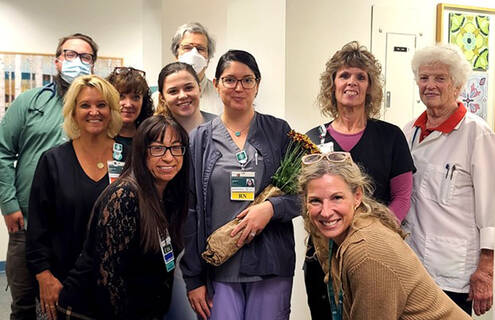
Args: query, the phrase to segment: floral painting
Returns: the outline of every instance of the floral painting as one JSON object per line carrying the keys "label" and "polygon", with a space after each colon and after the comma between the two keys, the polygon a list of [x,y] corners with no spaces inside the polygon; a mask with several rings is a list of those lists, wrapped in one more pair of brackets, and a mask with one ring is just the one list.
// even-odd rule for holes
{"label": "floral painting", "polygon": [[474,70],[484,71],[488,70],[488,45],[489,25],[490,23],[489,16],[483,15],[474,15],[459,13],[454,13],[449,13],[448,36],[449,42],[459,46],[464,53],[467,59],[471,64]]}
{"label": "floral painting", "polygon": [[488,86],[487,84],[488,74],[484,73],[474,73],[469,79],[462,91],[460,97],[462,101],[468,110],[486,120],[487,120],[487,104],[488,94],[487,90]]}

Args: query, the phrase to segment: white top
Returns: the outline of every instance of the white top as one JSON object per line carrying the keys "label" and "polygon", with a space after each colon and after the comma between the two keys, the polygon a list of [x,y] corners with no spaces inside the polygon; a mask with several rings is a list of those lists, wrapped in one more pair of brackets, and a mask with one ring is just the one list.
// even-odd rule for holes
{"label": "white top", "polygon": [[407,124],[404,129],[411,151],[417,171],[413,177],[413,190],[411,198],[411,207],[402,226],[411,235],[405,239],[418,256],[430,274],[443,290],[465,293],[469,292],[469,278],[477,267],[481,248],[493,250],[495,241],[495,176],[493,168],[495,164],[495,135],[483,120],[477,116],[468,112],[452,132],[447,134],[437,131],[432,132],[419,144],[421,129],[414,126],[414,121]]}
{"label": "white top", "polygon": [[200,84],[201,89],[200,104],[200,110],[204,111],[218,115],[223,112],[223,104],[218,94],[213,85],[212,81],[208,79],[205,75]]}

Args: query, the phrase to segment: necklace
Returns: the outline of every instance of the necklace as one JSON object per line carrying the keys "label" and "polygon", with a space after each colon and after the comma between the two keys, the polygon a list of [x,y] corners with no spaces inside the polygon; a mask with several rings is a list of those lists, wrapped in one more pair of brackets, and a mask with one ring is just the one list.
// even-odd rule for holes
{"label": "necklace", "polygon": [[98,162],[96,165],[98,169],[103,169],[104,167],[104,163],[102,162]]}
{"label": "necklace", "polygon": [[243,132],[247,129],[249,128],[249,123],[246,127],[239,131],[234,130],[227,125],[225,121],[223,121],[224,124],[227,129],[233,132],[236,137],[240,137],[242,133]]}

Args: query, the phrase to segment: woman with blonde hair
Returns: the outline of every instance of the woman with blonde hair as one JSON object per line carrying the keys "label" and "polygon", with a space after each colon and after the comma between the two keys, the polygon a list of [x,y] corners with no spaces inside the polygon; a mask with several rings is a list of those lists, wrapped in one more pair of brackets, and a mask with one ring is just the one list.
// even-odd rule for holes
{"label": "woman with blonde hair", "polygon": [[312,237],[315,245],[317,256],[324,270],[333,319],[470,319],[434,282],[417,257],[404,240],[405,234],[400,228],[395,217],[388,208],[373,199],[370,195],[371,189],[369,180],[352,160],[350,154],[345,152],[335,152],[324,154],[314,154],[303,157],[303,167],[299,178],[305,227]]}
{"label": "woman with blonde hair", "polygon": [[28,266],[38,281],[41,310],[51,319],[56,318],[56,305],[63,281],[74,264],[81,251],[91,210],[96,199],[109,183],[108,166],[116,156],[117,150],[122,151],[122,146],[116,147],[113,139],[121,129],[122,123],[119,110],[119,94],[109,82],[95,75],[80,76],[74,80],[65,96],[63,111],[64,119],[63,128],[70,140],[43,153],[38,163],[33,180],[29,205],[30,221],[27,231],[26,253]]}

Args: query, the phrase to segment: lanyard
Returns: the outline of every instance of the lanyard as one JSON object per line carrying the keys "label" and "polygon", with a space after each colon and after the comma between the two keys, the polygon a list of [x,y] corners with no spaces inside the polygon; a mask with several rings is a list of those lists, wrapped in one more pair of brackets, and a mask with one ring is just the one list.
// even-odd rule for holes
{"label": "lanyard", "polygon": [[411,149],[412,149],[415,139],[420,128],[419,126],[415,128],[415,131],[412,138],[411,143]]}
{"label": "lanyard", "polygon": [[343,297],[341,288],[339,289],[338,304],[336,306],[335,299],[335,294],[333,289],[333,285],[331,263],[333,252],[333,248],[334,242],[330,238],[329,243],[329,280],[327,284],[328,296],[329,297],[332,316],[332,320],[342,320],[342,311]]}

